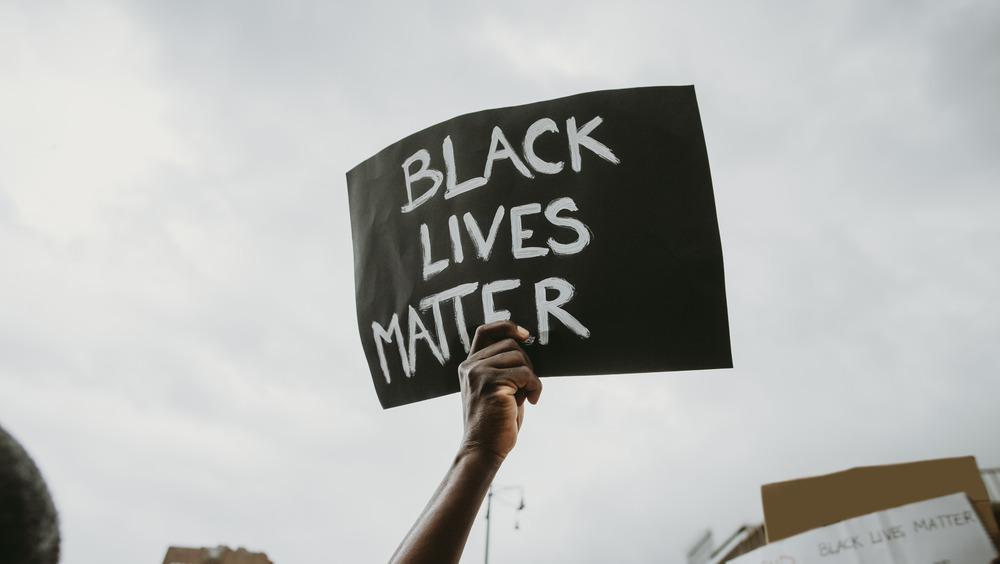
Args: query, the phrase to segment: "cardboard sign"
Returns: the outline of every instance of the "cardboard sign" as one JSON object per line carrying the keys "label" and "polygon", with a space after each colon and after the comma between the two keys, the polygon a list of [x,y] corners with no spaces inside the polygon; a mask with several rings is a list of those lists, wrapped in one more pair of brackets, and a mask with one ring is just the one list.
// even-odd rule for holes
{"label": "cardboard sign", "polygon": [[469,114],[435,125],[393,144],[347,173],[354,248],[357,309],[360,335],[381,404],[387,408],[458,391],[457,367],[466,357],[477,325],[510,318],[536,336],[528,351],[539,376],[605,374],[732,367],[721,245],[705,143],[693,87],[653,87],[589,93],[545,102]]}
{"label": "cardboard sign", "polygon": [[821,528],[802,533],[765,546],[729,561],[733,564],[790,564],[816,562],[827,564],[896,564],[915,563],[988,564],[998,555],[976,513],[965,494],[961,493],[923,501],[854,518]]}
{"label": "cardboard sign", "polygon": [[906,504],[959,492],[965,494],[971,502],[981,522],[994,542],[1000,541],[1000,531],[993,516],[991,501],[974,457],[956,457],[898,464],[855,468],[831,474],[764,485],[761,492],[768,542],[772,542],[839,521]]}

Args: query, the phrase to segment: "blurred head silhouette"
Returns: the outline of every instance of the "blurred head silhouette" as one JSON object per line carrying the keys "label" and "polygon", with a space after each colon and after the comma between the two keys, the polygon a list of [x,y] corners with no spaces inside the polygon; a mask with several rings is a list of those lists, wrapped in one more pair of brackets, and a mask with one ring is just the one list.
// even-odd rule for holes
{"label": "blurred head silhouette", "polygon": [[24,449],[13,437],[0,426],[0,562],[7,564],[55,564],[59,561],[60,541],[57,513],[49,491],[36,465]]}

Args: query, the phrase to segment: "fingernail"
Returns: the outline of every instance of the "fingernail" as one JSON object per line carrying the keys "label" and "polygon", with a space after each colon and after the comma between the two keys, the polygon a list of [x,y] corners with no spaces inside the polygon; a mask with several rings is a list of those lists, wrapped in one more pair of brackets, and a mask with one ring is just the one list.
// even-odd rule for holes
{"label": "fingernail", "polygon": [[518,338],[519,336],[522,340],[530,338],[530,332],[526,329],[522,327],[519,325],[517,325],[517,330]]}

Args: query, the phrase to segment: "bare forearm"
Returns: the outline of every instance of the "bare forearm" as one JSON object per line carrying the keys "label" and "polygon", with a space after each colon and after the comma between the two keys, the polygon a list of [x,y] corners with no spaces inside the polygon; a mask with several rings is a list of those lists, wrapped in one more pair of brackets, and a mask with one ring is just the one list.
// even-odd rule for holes
{"label": "bare forearm", "polygon": [[536,403],[541,392],[542,384],[520,344],[530,337],[527,330],[509,321],[502,321],[478,327],[468,358],[459,367],[459,380],[465,417],[462,447],[438,488],[419,517],[390,560],[390,564],[458,564],[473,523],[499,467],[514,446],[522,422],[525,402]]}
{"label": "bare forearm", "polygon": [[390,564],[443,564],[459,562],[472,525],[490,485],[500,466],[501,461],[497,456],[471,451],[461,451],[458,455],[436,491],[419,517],[390,560]]}

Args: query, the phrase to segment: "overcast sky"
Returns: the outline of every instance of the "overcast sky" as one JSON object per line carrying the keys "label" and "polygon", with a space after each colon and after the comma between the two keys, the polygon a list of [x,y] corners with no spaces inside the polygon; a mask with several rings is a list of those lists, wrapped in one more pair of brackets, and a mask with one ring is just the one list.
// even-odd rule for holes
{"label": "overcast sky", "polygon": [[[517,532],[511,506],[494,504],[491,562],[674,563],[706,528],[722,539],[741,524],[761,521],[761,484],[867,465],[974,454],[982,467],[1000,467],[1000,298],[1000,3],[985,0],[919,1],[546,2],[205,2],[0,0],[0,423],[25,444],[47,477],[62,518],[64,563],[160,563],[168,546],[241,546],[266,552],[275,563],[385,561],[447,469],[461,435],[457,395],[385,411],[378,404],[357,333],[345,172],[392,142],[458,114],[610,88],[695,84],[712,168],[724,252],[735,369],[549,380],[496,484],[522,486],[526,503]],[[486,529],[479,519],[462,562],[480,562]]]}

